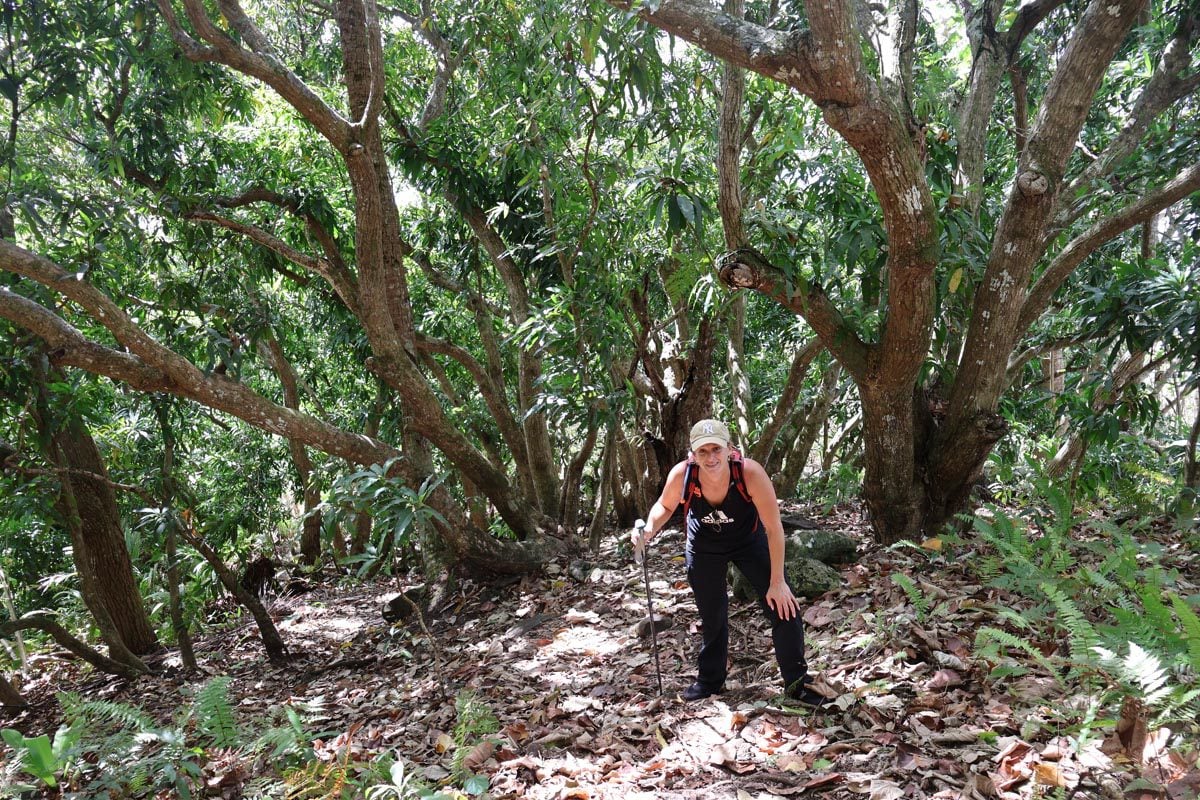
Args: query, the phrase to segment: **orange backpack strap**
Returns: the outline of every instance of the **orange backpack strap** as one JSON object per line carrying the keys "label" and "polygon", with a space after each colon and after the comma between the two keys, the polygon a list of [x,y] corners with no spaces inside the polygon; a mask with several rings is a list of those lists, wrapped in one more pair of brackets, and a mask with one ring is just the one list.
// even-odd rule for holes
{"label": "orange backpack strap", "polygon": [[731,473],[736,487],[743,498],[748,502],[752,502],[744,477],[743,458],[740,452],[736,448],[731,448],[730,459],[730,463]]}
{"label": "orange backpack strap", "polygon": [[684,480],[681,499],[683,506],[683,516],[685,520],[692,500],[694,497],[702,494],[694,455],[689,452],[684,475]]}

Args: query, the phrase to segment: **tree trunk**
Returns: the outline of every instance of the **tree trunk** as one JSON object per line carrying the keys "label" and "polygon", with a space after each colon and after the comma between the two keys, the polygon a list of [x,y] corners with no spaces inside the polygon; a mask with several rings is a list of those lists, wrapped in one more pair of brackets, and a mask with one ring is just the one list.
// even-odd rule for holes
{"label": "tree trunk", "polygon": [[[7,574],[0,564],[0,588],[3,594],[3,605],[8,614],[10,621],[18,618],[17,610],[13,597],[11,583]],[[25,646],[24,637],[18,632],[15,637],[19,669],[24,669],[27,665],[27,652]],[[0,464],[4,461],[12,451],[4,442],[0,439]]]}
{"label": "tree trunk", "polygon": [[1065,372],[1061,348],[1054,348],[1042,355],[1041,360],[1043,379],[1042,388],[1048,393],[1054,395],[1062,394],[1065,389]]}
{"label": "tree trunk", "polygon": [[828,473],[831,469],[835,458],[840,449],[847,443],[856,430],[861,427],[862,415],[859,411],[841,428],[822,455],[821,468],[822,473]]}
{"label": "tree trunk", "polygon": [[599,426],[598,414],[594,411],[589,414],[587,430],[579,450],[568,466],[562,494],[562,506],[558,516],[565,530],[568,540],[574,540],[578,535],[577,529],[579,518],[580,505],[583,499],[581,495],[582,476],[586,465],[591,456],[598,438]]}
{"label": "tree trunk", "polygon": [[[304,444],[288,439],[289,449],[297,475],[297,484],[302,496],[303,510],[299,547],[302,563],[315,567],[320,561],[322,520],[320,511],[321,493],[314,479],[313,463]],[[286,407],[297,410],[300,406],[299,382],[294,368],[285,355],[282,347],[272,334],[259,339],[260,350],[279,379],[283,390],[283,400]]]}
{"label": "tree trunk", "polygon": [[460,480],[467,510],[468,518],[473,526],[481,530],[487,530],[489,525],[486,500],[480,496],[476,487],[466,476],[460,476]]}
{"label": "tree trunk", "polygon": [[1181,515],[1189,517],[1194,514],[1198,504],[1198,495],[1200,495],[1200,464],[1197,457],[1197,444],[1200,439],[1200,397],[1198,397],[1196,414],[1187,441],[1185,458],[1184,485],[1181,495]]}
{"label": "tree trunk", "polygon": [[[795,459],[802,469],[806,466],[820,431],[828,419],[830,412],[840,393],[843,370],[840,364],[835,361],[831,363],[823,375],[819,394],[800,431],[797,441],[797,446],[788,460]],[[797,480],[803,475],[798,473],[796,476]]]}
{"label": "tree trunk", "polygon": [[958,114],[958,160],[955,176],[955,190],[960,202],[964,202],[972,216],[977,216],[983,195],[983,184],[988,126],[1001,82],[1008,67],[1008,57],[1005,46],[997,32],[995,20],[1003,4],[999,0],[984,0],[966,7],[967,34],[972,53],[972,63],[969,86]]}
{"label": "tree trunk", "polygon": [[81,419],[72,411],[64,419],[56,419],[47,387],[53,378],[60,377],[47,366],[41,355],[34,355],[33,371],[37,384],[36,421],[43,440],[47,443],[45,455],[60,471],[61,493],[55,505],[56,511],[71,536],[73,557],[84,602],[103,629],[103,620],[110,620],[114,629],[109,634],[117,639],[105,641],[115,653],[123,648],[135,655],[143,655],[158,649],[159,645],[143,605],[126,544],[114,488],[99,450]]}
{"label": "tree trunk", "polygon": [[771,455],[783,426],[791,415],[804,384],[810,364],[824,348],[819,339],[815,337],[798,349],[792,361],[787,380],[782,390],[771,418],[750,450],[750,454],[753,459],[765,465],[771,460]]}
{"label": "tree trunk", "polygon": [[750,435],[755,423],[752,417],[753,402],[750,381],[745,365],[745,295],[739,294],[732,299],[729,317],[727,348],[727,367],[733,404],[734,418],[731,422],[731,431],[739,445],[749,451],[750,445]]}
{"label": "tree trunk", "polygon": [[28,706],[27,702],[20,693],[5,676],[0,675],[0,707],[7,709],[20,709]]}
{"label": "tree trunk", "polygon": [[[351,556],[362,555],[366,550],[372,532],[373,518],[369,512],[364,511],[357,514],[354,520],[354,527],[349,552]],[[387,385],[378,380],[374,400],[366,418],[363,434],[373,439],[378,435],[388,391]]]}
{"label": "tree trunk", "polygon": [[132,569],[113,489],[107,482],[107,469],[93,440],[80,420],[71,417],[54,435],[52,440],[58,468],[66,470],[64,492],[57,505],[58,511],[67,522],[73,545],[73,554],[85,603],[97,617],[103,612],[111,619],[122,644],[135,654],[142,655],[158,649],[159,645],[145,610]]}
{"label": "tree trunk", "polygon": [[615,417],[609,421],[603,448],[602,466],[597,479],[597,488],[592,519],[589,526],[589,545],[593,553],[598,553],[605,525],[606,515],[610,493],[611,477],[615,471],[616,455],[616,432],[619,422]]}
{"label": "tree trunk", "polygon": [[868,386],[860,391],[863,413],[863,436],[866,467],[864,478],[863,496],[877,537],[881,544],[889,545],[901,540],[917,538],[924,524],[928,500],[915,469],[917,454],[914,450],[921,425],[915,418],[921,409],[911,390],[883,391]]}
{"label": "tree trunk", "polygon": [[[1093,414],[1097,415],[1110,408],[1119,400],[1123,390],[1141,375],[1146,361],[1146,354],[1143,350],[1129,354],[1112,373],[1110,386],[1105,390],[1096,392],[1090,407]],[[1054,479],[1060,478],[1080,462],[1086,450],[1085,442],[1082,432],[1076,431],[1070,435],[1047,465],[1047,474]]]}
{"label": "tree trunk", "polygon": [[711,317],[707,317],[699,323],[696,340],[686,360],[686,370],[678,391],[659,407],[661,440],[666,449],[667,459],[660,459],[657,488],[661,488],[671,467],[680,459],[684,458],[690,448],[689,437],[691,425],[712,414],[713,376],[713,357],[716,347],[715,323]]}
{"label": "tree trunk", "polygon": [[650,480],[638,466],[637,452],[622,427],[618,425],[615,444],[618,469],[612,470],[613,480],[614,509],[616,513],[618,526],[631,528],[638,516],[642,516],[657,497],[647,499],[654,488],[648,486]]}
{"label": "tree trunk", "polygon": [[185,539],[198,551],[213,568],[222,584],[250,613],[255,621],[269,659],[276,663],[282,663],[286,661],[288,654],[287,648],[259,597],[243,587],[236,574],[204,540],[190,526],[186,525],[179,529]]}
{"label": "tree trunk", "polygon": [[835,361],[828,366],[823,374],[818,395],[805,412],[802,420],[798,420],[798,427],[793,444],[788,453],[779,485],[780,491],[786,496],[792,496],[806,467],[818,434],[839,394],[840,382],[843,371],[839,364]]}
{"label": "tree trunk", "polygon": [[163,440],[162,475],[162,507],[166,511],[165,528],[165,547],[166,571],[170,616],[182,663],[186,671],[194,672],[198,669],[180,594],[181,580],[177,549],[178,521],[173,510],[176,487],[174,475],[174,465],[175,441],[169,416],[171,406],[164,400],[157,400],[154,405]]}

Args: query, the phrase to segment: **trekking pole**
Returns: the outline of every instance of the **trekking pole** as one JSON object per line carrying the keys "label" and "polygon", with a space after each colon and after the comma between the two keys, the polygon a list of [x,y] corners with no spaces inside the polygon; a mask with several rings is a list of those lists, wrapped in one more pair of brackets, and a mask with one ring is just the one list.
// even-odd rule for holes
{"label": "trekking pole", "polygon": [[634,551],[635,561],[641,564],[644,578],[653,650],[659,694],[664,695],[657,639],[657,626],[653,611],[647,560],[646,544],[642,537],[647,523],[639,518],[635,523],[635,530],[640,533]]}

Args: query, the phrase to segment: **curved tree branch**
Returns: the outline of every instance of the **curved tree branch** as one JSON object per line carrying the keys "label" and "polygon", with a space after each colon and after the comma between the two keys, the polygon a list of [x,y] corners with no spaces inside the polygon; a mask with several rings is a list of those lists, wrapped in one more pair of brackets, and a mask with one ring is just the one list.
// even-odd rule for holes
{"label": "curved tree branch", "polygon": [[[826,86],[821,73],[832,68],[833,54],[820,52],[813,45],[808,34],[800,32],[781,32],[732,16],[700,0],[665,0],[652,10],[648,4],[638,3],[637,16],[654,25],[693,44],[735,66],[751,70],[775,79],[807,95],[837,102],[849,103],[854,100],[849,87]],[[613,7],[625,12],[633,12],[635,3],[628,0],[607,0]],[[847,37],[842,44],[857,44],[857,37]]]}
{"label": "curved tree branch", "polygon": [[[164,391],[228,413],[255,427],[316,448],[353,463],[370,464],[390,461],[396,474],[411,485],[418,485],[429,476],[420,472],[400,451],[369,436],[347,432],[316,418],[269,401],[243,385],[216,374],[206,375],[194,366],[180,376],[163,370],[134,354],[124,353],[89,340],[82,333],[53,312],[0,286],[0,317],[26,328],[48,342],[53,363],[62,366],[73,366],[126,383],[143,392]],[[430,506],[446,519],[450,544],[462,558],[485,569],[510,568],[518,571],[537,567],[558,544],[552,539],[540,536],[523,542],[499,541],[486,534],[473,535],[458,506],[442,486],[430,497]],[[7,268],[6,251],[17,247],[0,241],[0,268]]]}
{"label": "curved tree branch", "polygon": [[1020,160],[1004,211],[993,238],[993,245],[982,281],[975,289],[975,301],[959,370],[948,402],[947,421],[938,436],[952,437],[975,420],[978,412],[991,413],[1006,384],[1006,359],[985,357],[989,351],[1011,352],[1020,336],[1018,321],[1032,270],[1046,249],[1042,241],[1069,158],[1108,64],[1141,10],[1145,0],[1092,0],[1073,32],[1041,102],[1040,111]]}
{"label": "curved tree branch", "polygon": [[400,457],[399,451],[380,441],[344,431],[313,417],[271,402],[241,384],[214,373],[207,375],[196,368],[180,379],[138,356],[111,348],[90,340],[68,322],[44,307],[4,288],[0,288],[0,316],[34,333],[48,343],[53,364],[71,366],[117,380],[143,392],[167,392],[231,414],[256,427],[315,447],[353,463],[372,464]]}
{"label": "curved tree branch", "polygon": [[481,397],[492,414],[504,440],[509,449],[517,459],[523,460],[528,457],[525,452],[525,444],[518,422],[513,416],[504,396],[504,389],[502,385],[497,385],[489,373],[472,354],[462,347],[443,340],[427,337],[418,332],[417,343],[419,350],[429,353],[436,353],[448,356],[456,361],[470,373],[475,382]]}
{"label": "curved tree branch", "polygon": [[358,281],[349,270],[326,259],[315,257],[302,252],[261,228],[207,211],[197,210],[185,214],[183,218],[213,224],[242,235],[326,280],[339,298],[356,317],[360,314]]}
{"label": "curved tree branch", "polygon": [[42,611],[28,613],[15,620],[0,622],[0,635],[7,636],[22,630],[37,629],[48,633],[58,644],[103,672],[113,674],[131,680],[148,671],[144,666],[140,669],[135,666],[119,662],[101,653],[73,635],[62,626],[52,614]]}
{"label": "curved tree branch", "polygon": [[1033,0],[1022,5],[1019,9],[1015,20],[1006,33],[1005,37],[1009,59],[1012,60],[1028,35],[1051,13],[1056,9],[1066,4],[1068,0]]}
{"label": "curved tree branch", "polygon": [[1054,223],[1055,228],[1064,227],[1079,218],[1089,206],[1090,190],[1097,181],[1113,173],[1122,161],[1132,154],[1145,136],[1153,120],[1200,88],[1200,73],[1188,75],[1184,74],[1192,65],[1191,49],[1200,35],[1200,12],[1193,10],[1185,13],[1171,41],[1167,46],[1152,75],[1139,94],[1124,128],[1108,145],[1071,183],[1061,195]]}
{"label": "curved tree branch", "polygon": [[337,272],[354,279],[330,231],[311,212],[305,211],[295,199],[287,197],[277,192],[261,187],[254,187],[235,197],[218,198],[213,201],[214,206],[228,208],[236,208],[261,202],[265,202],[286,210],[304,222],[311,236],[320,244],[331,267]]}
{"label": "curved tree branch", "polygon": [[1122,233],[1152,218],[1158,213],[1200,189],[1200,165],[1193,165],[1173,180],[1122,210],[1096,223],[1085,232],[1074,239],[1057,255],[1031,289],[1021,311],[1018,323],[1019,330],[1024,331],[1043,314],[1055,292],[1083,260],[1098,248]]}
{"label": "curved tree branch", "polygon": [[186,15],[198,35],[208,46],[203,46],[184,30],[175,14],[170,0],[155,0],[177,44],[189,60],[221,63],[267,84],[303,116],[340,152],[346,152],[352,143],[351,125],[345,118],[328,105],[296,75],[273,56],[268,42],[233,0],[221,0],[222,12],[243,38],[254,47],[256,42],[263,47],[259,52],[252,52],[243,48],[212,22],[202,0],[182,0]]}
{"label": "curved tree branch", "polygon": [[719,268],[721,280],[730,287],[752,289],[766,295],[806,320],[823,343],[846,367],[849,373],[857,380],[868,381],[871,356],[870,350],[836,308],[821,288],[805,281],[797,282],[756,252],[747,247],[729,254]]}

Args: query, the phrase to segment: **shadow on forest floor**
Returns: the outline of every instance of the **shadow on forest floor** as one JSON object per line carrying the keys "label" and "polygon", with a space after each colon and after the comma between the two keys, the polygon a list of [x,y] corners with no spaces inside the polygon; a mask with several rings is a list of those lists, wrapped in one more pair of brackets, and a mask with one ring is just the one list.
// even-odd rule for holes
{"label": "shadow on forest floor", "polygon": [[[817,518],[823,527],[847,532],[860,542],[860,562],[843,569],[844,586],[804,608],[810,668],[836,698],[819,713],[782,705],[767,623],[755,606],[735,602],[731,607],[731,673],[725,694],[690,704],[677,695],[694,676],[695,614],[683,570],[681,533],[668,531],[656,540],[649,563],[656,611],[674,623],[658,635],[665,695],[659,698],[650,641],[636,630],[646,610],[642,574],[617,536],[610,537],[590,565],[558,563],[548,575],[499,590],[464,582],[454,605],[422,625],[389,626],[379,614],[397,584],[320,588],[302,597],[275,598],[269,607],[294,658],[285,668],[269,665],[248,617],[197,640],[197,656],[206,675],[186,677],[172,670],[129,683],[100,677],[79,665],[43,658],[24,691],[37,705],[2,724],[31,735],[55,730],[62,716],[52,692],[63,689],[140,706],[166,720],[180,707],[183,691],[214,675],[230,675],[239,718],[254,725],[281,704],[320,700],[324,710],[310,729],[328,732],[313,748],[329,764],[396,752],[428,786],[450,779],[456,752],[472,772],[487,776],[494,797],[563,798],[761,798],[799,796],[827,798],[1027,798],[1058,795],[1066,797],[1196,797],[1195,756],[1167,750],[1163,731],[1148,730],[1125,709],[1124,732],[1107,727],[1081,746],[1077,733],[1088,704],[1077,688],[1028,659],[1023,676],[996,680],[973,644],[981,625],[1003,625],[997,614],[1021,601],[984,585],[944,554],[913,547],[882,549],[872,544],[857,512],[844,508]],[[477,736],[455,746],[456,699],[466,689],[487,706],[500,723],[493,746]],[[238,798],[253,775],[249,763],[235,770],[214,760],[205,767],[215,794]],[[1168,794],[1138,790],[1137,774],[1170,789]],[[1182,568],[1194,583],[1197,567],[1188,559]],[[1037,642],[1049,652],[1059,643]]]}

